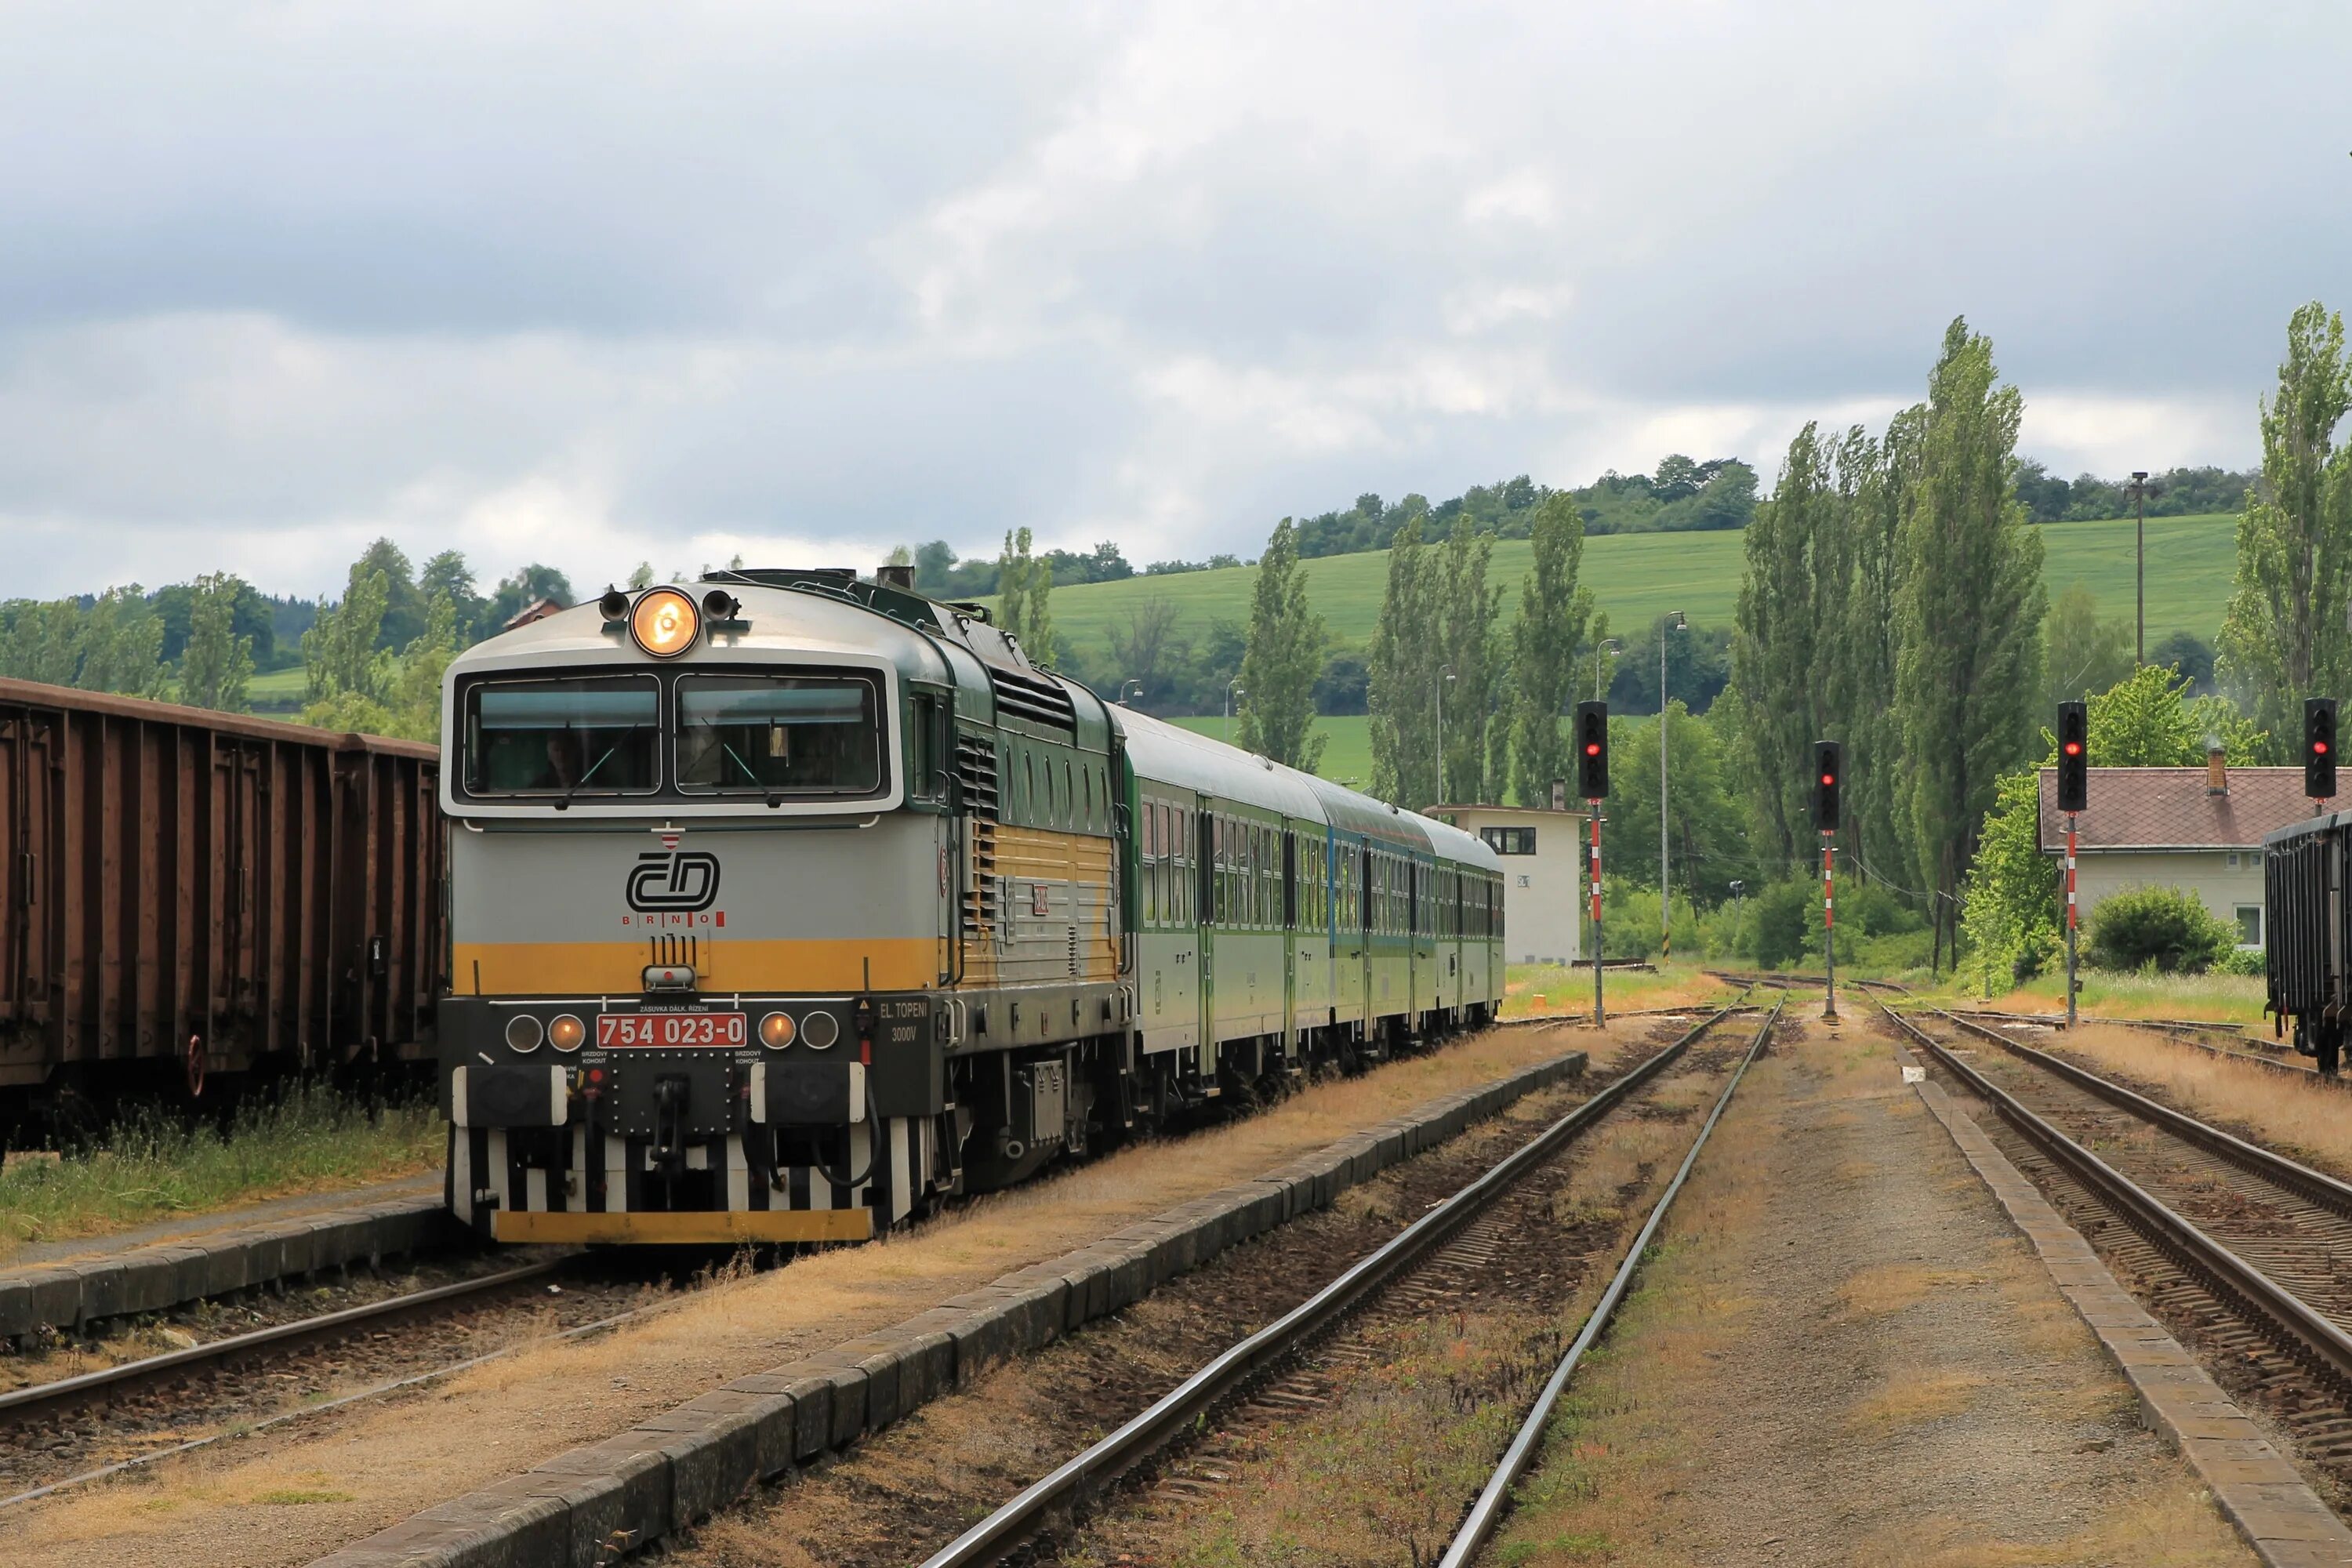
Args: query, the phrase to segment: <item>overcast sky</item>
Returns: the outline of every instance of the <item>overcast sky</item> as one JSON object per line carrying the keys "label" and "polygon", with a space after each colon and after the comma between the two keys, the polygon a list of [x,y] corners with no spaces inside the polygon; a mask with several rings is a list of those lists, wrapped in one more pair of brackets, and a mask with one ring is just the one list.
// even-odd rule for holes
{"label": "overcast sky", "polygon": [[380,532],[422,557],[457,545],[485,580],[542,558],[590,588],[648,556],[664,574],[740,552],[755,563],[869,563],[892,543],[940,536],[972,552],[1024,522],[1055,545],[1117,539],[1134,561],[1256,550],[1276,517],[1528,473],[1556,485],[1649,468],[1666,451],[1748,457],[1766,472],[1801,420],[1874,420],[1916,397],[1945,322],[1964,312],[2027,396],[2024,450],[2066,473],[2256,460],[2256,416],[2295,303],[2352,304],[2352,8],[2340,4],[1587,4],[987,5],[461,4],[47,5],[13,0],[0,29],[0,598],[168,582],[224,566],[274,592],[340,591],[345,563]]}

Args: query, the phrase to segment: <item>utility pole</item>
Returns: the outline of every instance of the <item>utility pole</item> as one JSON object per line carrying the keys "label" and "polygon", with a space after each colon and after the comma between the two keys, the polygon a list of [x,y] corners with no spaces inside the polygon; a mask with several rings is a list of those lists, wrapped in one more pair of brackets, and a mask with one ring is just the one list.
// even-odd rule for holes
{"label": "utility pole", "polygon": [[1660,793],[1660,822],[1661,963],[1671,958],[1671,940],[1669,879],[1667,682],[1667,634],[1686,627],[1685,614],[1677,609],[1661,620],[1659,638],[1660,657],[1660,697],[1659,731],[1661,788]]}
{"label": "utility pole", "polygon": [[1728,882],[1729,889],[1735,900],[1735,928],[1733,941],[1733,948],[1736,952],[1744,927],[1744,896],[1745,885],[1743,880],[1735,879]]}
{"label": "utility pole", "polygon": [[2126,489],[2136,502],[2136,668],[2145,665],[2145,502],[2149,490],[2147,471],[2133,471],[2131,484]]}
{"label": "utility pole", "polygon": [[1232,716],[1236,700],[1246,698],[1246,689],[1238,688],[1238,677],[1228,682],[1225,693],[1223,725],[1225,743],[1231,744],[1232,736]]}

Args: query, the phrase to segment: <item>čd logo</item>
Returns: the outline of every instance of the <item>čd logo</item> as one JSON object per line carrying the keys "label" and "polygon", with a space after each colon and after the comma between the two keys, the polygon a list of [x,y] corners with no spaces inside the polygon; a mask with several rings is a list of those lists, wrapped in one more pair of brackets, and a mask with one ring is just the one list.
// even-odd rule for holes
{"label": "\u010dd logo", "polygon": [[631,909],[643,912],[694,912],[707,910],[715,902],[719,884],[719,861],[708,852],[642,852],[627,881],[626,899]]}

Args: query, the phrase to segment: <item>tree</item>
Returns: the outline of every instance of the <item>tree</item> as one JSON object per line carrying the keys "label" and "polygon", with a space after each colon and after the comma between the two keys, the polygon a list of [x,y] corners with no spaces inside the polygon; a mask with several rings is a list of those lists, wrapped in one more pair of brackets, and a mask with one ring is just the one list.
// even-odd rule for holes
{"label": "tree", "polygon": [[1373,770],[1370,793],[1397,805],[1433,804],[1441,794],[1434,719],[1434,680],[1441,659],[1431,630],[1441,584],[1423,541],[1423,518],[1416,512],[1398,531],[1390,548],[1386,590],[1370,652],[1368,694]]}
{"label": "tree", "polygon": [[1512,629],[1512,679],[1508,703],[1514,796],[1521,805],[1548,805],[1553,781],[1573,779],[1571,750],[1562,727],[1562,717],[1575,699],[1576,673],[1593,616],[1592,593],[1578,584],[1584,531],[1581,516],[1571,497],[1555,492],[1536,507],[1532,525],[1533,563],[1523,582],[1520,614]]}
{"label": "tree", "polygon": [[58,686],[74,686],[79,670],[82,616],[80,606],[72,600],[44,602],[16,600],[0,606],[0,626],[5,626],[5,637],[0,637],[0,676]]}
{"label": "tree", "polygon": [[630,574],[625,585],[631,591],[641,590],[652,586],[656,579],[656,571],[649,562],[641,562]]}
{"label": "tree", "polygon": [[[1678,904],[1691,899],[1710,903],[1727,896],[1729,880],[1750,875],[1744,810],[1728,787],[1722,739],[1710,717],[1689,713],[1676,699],[1667,715],[1670,784],[1669,867]],[[1654,889],[1658,864],[1658,718],[1612,716],[1612,787],[1603,826],[1604,866],[1609,881]]]}
{"label": "tree", "polygon": [[417,574],[417,590],[428,607],[435,598],[446,598],[452,606],[457,636],[461,643],[471,643],[497,629],[496,626],[488,624],[491,606],[478,590],[474,574],[462,552],[447,549],[432,556]]}
{"label": "tree", "polygon": [[152,698],[163,696],[169,679],[161,659],[163,623],[147,604],[142,588],[136,583],[105,590],[82,615],[79,641],[79,665],[74,683],[85,689]]}
{"label": "tree", "polygon": [[1191,647],[1180,633],[1181,612],[1174,601],[1160,594],[1151,594],[1129,605],[1125,632],[1115,626],[1107,629],[1106,637],[1112,662],[1111,677],[1124,696],[1125,681],[1133,680],[1142,688],[1137,702],[1145,708],[1168,700]]}
{"label": "tree", "polygon": [[252,638],[236,634],[236,607],[243,583],[231,575],[215,574],[198,577],[193,585],[189,635],[181,662],[180,700],[193,706],[221,710],[242,710],[246,706],[253,667]]}
{"label": "tree", "polygon": [[386,581],[386,606],[379,632],[379,646],[388,651],[403,646],[423,631],[426,616],[425,598],[415,584],[412,564],[405,553],[388,538],[379,538],[361,555],[361,565],[382,574]]}
{"label": "tree", "polygon": [[1990,341],[1954,319],[1931,376],[1916,498],[1897,538],[1906,572],[1897,606],[1900,640],[1895,674],[1895,705],[1902,717],[1914,832],[1934,892],[1941,895],[1932,923],[1938,950],[1953,924],[1951,910],[1984,814],[1992,805],[2000,778],[2022,760],[2033,737],[2028,707],[2042,689],[2042,628],[2047,599],[2039,581],[2044,546],[2011,494],[2014,447],[2023,403],[2016,388],[1999,384]]}
{"label": "tree", "polygon": [[1735,614],[1731,675],[1745,705],[1750,779],[1759,817],[1782,862],[1798,863],[1800,844],[1811,844],[1806,781],[1811,743],[1834,735],[1827,708],[1830,626],[1826,624],[1843,586],[1833,563],[1842,555],[1843,500],[1832,483],[1830,456],[1810,421],[1790,442],[1772,498],[1759,509],[1743,538],[1745,567]]}
{"label": "tree", "polygon": [[309,700],[305,722],[319,722],[310,717],[311,709],[352,697],[372,702],[381,700],[391,673],[376,647],[391,588],[383,570],[370,568],[364,558],[352,565],[342,601],[332,607],[321,606],[312,627],[302,635],[301,646]]}
{"label": "tree", "polygon": [[2352,366],[2346,362],[2343,321],[2315,301],[2297,310],[2289,322],[2287,360],[2279,367],[2277,396],[2262,405],[2263,480],[2248,496],[2237,527],[2235,582],[2219,639],[2218,666],[2222,680],[2245,698],[2254,721],[2274,734],[2288,734],[2300,721],[2300,701],[2306,696],[2340,692],[2352,670],[2352,632],[2347,632],[2347,575],[2352,575],[2352,449],[2336,447],[2334,434],[2352,404]]}
{"label": "tree", "polygon": [[1832,681],[1847,742],[1845,838],[1850,862],[1865,879],[1900,883],[1922,880],[1913,844],[1901,714],[1896,708],[1897,609],[1903,599],[1906,568],[1902,547],[1903,523],[1916,503],[1927,409],[1918,405],[1892,417],[1883,438],[1874,441],[1860,426],[1850,428],[1837,450],[1837,483],[1845,500],[1847,571],[1842,607],[1836,616]]}
{"label": "tree", "polygon": [[2046,684],[2042,700],[2043,714],[2051,713],[2059,702],[2081,700],[2089,692],[2104,690],[2132,673],[2134,628],[2130,622],[2120,618],[2103,622],[2098,619],[2095,598],[2079,580],[2063,592],[2050,612],[2046,635]]}
{"label": "tree", "polygon": [[[2255,722],[2240,715],[2225,698],[2190,699],[2189,680],[2168,668],[2143,667],[2105,690],[2089,697],[2087,704],[2087,757],[2093,766],[2190,766],[2205,762],[2209,742],[2220,741],[2227,762],[2242,766],[2261,761],[2269,752],[2269,738]],[[2055,742],[2051,739],[2043,766],[2055,765]]]}
{"label": "tree", "polygon": [[572,584],[564,573],[534,562],[500,581],[484,616],[484,630],[491,634],[502,629],[508,621],[522,610],[544,598],[567,607],[576,600]]}
{"label": "tree", "polygon": [[1048,597],[1053,584],[1053,564],[1032,556],[1033,532],[1026,527],[1007,532],[999,563],[997,625],[1022,646],[1034,663],[1052,664],[1056,652]]}
{"label": "tree", "polygon": [[1250,697],[1240,717],[1240,744],[1281,764],[1312,772],[1319,765],[1327,737],[1315,729],[1314,687],[1321,670],[1328,637],[1324,622],[1309,609],[1305,573],[1299,568],[1294,523],[1286,516],[1276,525],[1261,557],[1240,680]]}
{"label": "tree", "polygon": [[1429,630],[1440,654],[1432,700],[1444,705],[1437,799],[1473,802],[1491,799],[1487,784],[1490,770],[1500,773],[1508,756],[1494,757],[1489,736],[1496,687],[1493,651],[1496,595],[1487,579],[1494,538],[1476,530],[1469,518],[1457,515],[1444,551],[1443,570]]}
{"label": "tree", "polygon": [[2038,770],[2025,767],[2003,775],[1998,783],[1993,808],[1988,813],[1962,892],[1961,934],[1966,938],[1974,978],[1987,993],[2008,990],[2017,980],[2037,973],[2061,938],[2058,867],[2040,847]]}

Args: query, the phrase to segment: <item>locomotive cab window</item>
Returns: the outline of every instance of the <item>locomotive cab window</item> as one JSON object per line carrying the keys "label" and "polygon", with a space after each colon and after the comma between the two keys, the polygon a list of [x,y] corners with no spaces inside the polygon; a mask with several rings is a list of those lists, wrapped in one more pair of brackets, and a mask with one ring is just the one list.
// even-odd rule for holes
{"label": "locomotive cab window", "polygon": [[683,675],[677,680],[678,780],[681,789],[697,793],[858,796],[881,793],[883,783],[876,686],[869,679],[855,676],[728,677]]}
{"label": "locomotive cab window", "polygon": [[575,795],[648,793],[656,788],[659,727],[659,688],[653,676],[488,681],[476,683],[465,692],[464,783],[468,795],[571,797]]}

